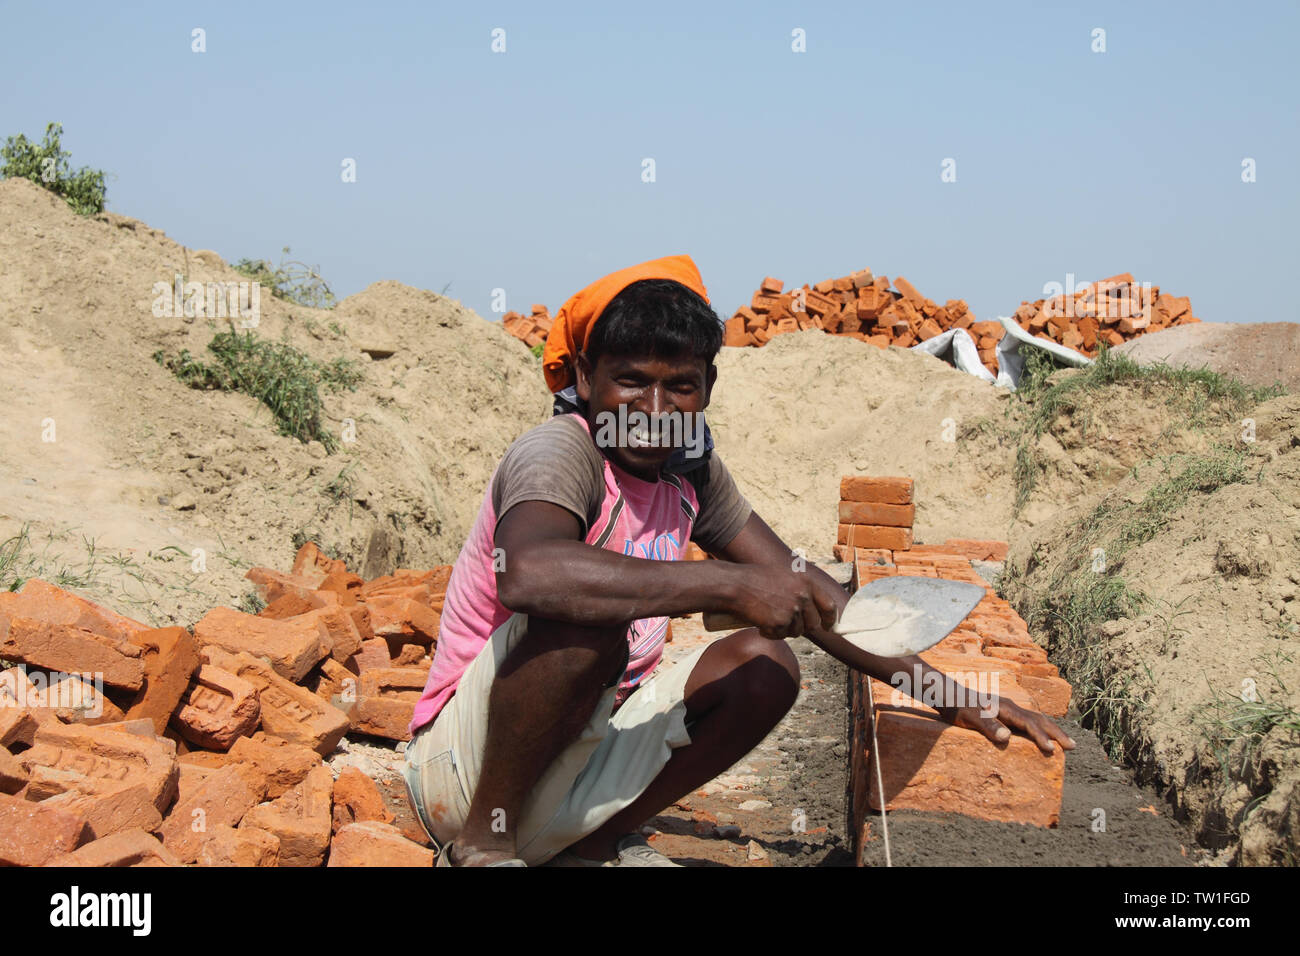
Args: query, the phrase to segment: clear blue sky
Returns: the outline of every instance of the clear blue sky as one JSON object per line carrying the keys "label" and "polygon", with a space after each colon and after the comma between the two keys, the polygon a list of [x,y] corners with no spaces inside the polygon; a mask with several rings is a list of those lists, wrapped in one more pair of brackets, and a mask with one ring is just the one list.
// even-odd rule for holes
{"label": "clear blue sky", "polygon": [[[600,274],[660,255],[687,252],[697,260],[718,312],[729,315],[769,273],[798,285],[868,266],[878,274],[904,275],[930,298],[965,297],[981,319],[1008,313],[1069,273],[1092,280],[1125,270],[1190,299],[1201,319],[1224,321],[1296,321],[1300,146],[1297,3],[854,3],[448,4],[221,3],[4,5],[0,53],[10,79],[0,89],[0,133],[39,138],[47,121],[61,121],[72,160],[109,171],[109,206],[226,258],[278,257],[282,245],[320,268],[342,296],[386,277],[448,294],[491,318],[491,289],[505,288],[508,308],[552,307]],[[343,158],[356,159],[357,182],[340,181]],[[206,30],[206,53],[190,51],[194,27]],[[941,183],[941,163],[955,158],[957,182]],[[1257,182],[1240,180],[1245,157],[1257,161]],[[492,29],[505,29],[506,53],[492,53]],[[791,52],[794,29],[806,31],[806,53]],[[641,182],[645,157],[656,163],[656,182]],[[1105,29],[1106,53],[1091,52],[1097,27]]]}

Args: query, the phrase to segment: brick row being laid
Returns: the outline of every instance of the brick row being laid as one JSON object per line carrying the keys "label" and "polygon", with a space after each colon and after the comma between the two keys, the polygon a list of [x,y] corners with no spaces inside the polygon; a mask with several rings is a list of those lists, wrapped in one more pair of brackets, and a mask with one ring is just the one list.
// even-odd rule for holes
{"label": "brick row being laid", "polygon": [[[941,721],[936,705],[948,704],[922,676],[901,668],[889,685],[859,673],[850,674],[850,818],[857,853],[870,833],[870,818],[881,809],[958,813],[975,818],[1052,827],[1059,821],[1064,773],[1064,752],[1059,748],[1048,758],[1027,738],[1015,734],[1004,746],[997,746],[981,733]],[[1066,715],[1072,692],[1016,612],[975,572],[967,555],[1005,555],[1005,543],[959,539],[954,547],[915,544],[909,551],[858,549],[852,554],[854,590],[878,578],[899,575],[925,576],[975,583],[985,587],[986,595],[957,629],[919,657],[965,689],[965,705],[981,707],[991,694],[1057,718]],[[880,752],[871,748],[873,721]]]}
{"label": "brick row being laid", "polygon": [[913,480],[909,477],[844,476],[841,482],[838,512],[837,549],[840,553],[856,548],[898,550],[906,550],[911,547],[915,510],[913,499]]}
{"label": "brick row being laid", "polygon": [[1192,314],[1189,297],[1177,297],[1161,293],[1159,286],[1137,282],[1129,272],[1076,287],[1055,297],[1022,302],[1012,318],[1021,328],[1035,336],[1050,340],[1094,358],[1102,345],[1117,346],[1143,334],[1201,321]]}
{"label": "brick row being laid", "polygon": [[531,348],[544,342],[553,324],[553,319],[545,305],[535,304],[531,308],[531,315],[525,315],[511,311],[503,316],[502,323],[507,332],[519,339]]}
{"label": "brick row being laid", "polygon": [[258,567],[247,573],[267,603],[257,615],[216,607],[192,627],[150,628],[35,578],[14,593],[0,594],[0,659],[17,664],[0,671],[0,865],[133,866],[180,865],[317,866],[428,865],[433,860],[422,835],[397,828],[373,780],[353,769],[335,777],[324,761],[348,732],[403,740],[427,675],[451,568],[406,569],[367,582],[309,542],[300,549],[288,574]]}

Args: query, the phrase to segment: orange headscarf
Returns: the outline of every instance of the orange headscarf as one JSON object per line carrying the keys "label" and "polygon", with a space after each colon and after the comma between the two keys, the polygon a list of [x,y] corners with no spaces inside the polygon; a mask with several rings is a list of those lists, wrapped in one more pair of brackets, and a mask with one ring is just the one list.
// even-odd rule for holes
{"label": "orange headscarf", "polygon": [[577,354],[584,350],[595,322],[612,299],[632,283],[648,279],[669,279],[680,283],[698,294],[708,302],[707,292],[697,268],[688,255],[675,255],[645,262],[610,274],[594,282],[567,300],[559,311],[548,334],[543,351],[543,365],[546,382],[553,394],[575,383],[574,361]]}

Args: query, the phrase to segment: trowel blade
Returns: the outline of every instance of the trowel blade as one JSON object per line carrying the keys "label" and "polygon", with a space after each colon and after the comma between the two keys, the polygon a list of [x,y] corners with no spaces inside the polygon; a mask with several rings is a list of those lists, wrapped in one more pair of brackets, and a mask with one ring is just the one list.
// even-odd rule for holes
{"label": "trowel blade", "polygon": [[986,589],[976,584],[925,577],[895,575],[877,579],[858,589],[850,599],[832,630],[867,653],[888,658],[910,656],[932,647],[959,626],[986,594]]}

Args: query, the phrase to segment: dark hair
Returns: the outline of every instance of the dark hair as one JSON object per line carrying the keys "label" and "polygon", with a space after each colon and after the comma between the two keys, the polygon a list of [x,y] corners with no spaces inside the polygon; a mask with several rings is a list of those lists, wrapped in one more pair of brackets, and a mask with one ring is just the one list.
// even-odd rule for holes
{"label": "dark hair", "polygon": [[593,367],[602,355],[631,355],[667,358],[688,354],[712,364],[722,345],[723,327],[720,318],[702,297],[682,284],[670,279],[645,279],[630,284],[612,299],[595,322],[584,350]]}

